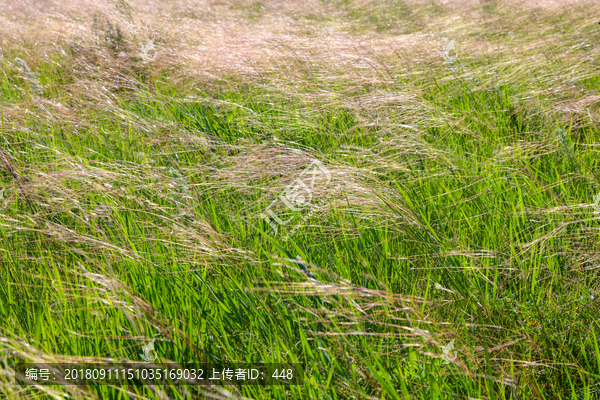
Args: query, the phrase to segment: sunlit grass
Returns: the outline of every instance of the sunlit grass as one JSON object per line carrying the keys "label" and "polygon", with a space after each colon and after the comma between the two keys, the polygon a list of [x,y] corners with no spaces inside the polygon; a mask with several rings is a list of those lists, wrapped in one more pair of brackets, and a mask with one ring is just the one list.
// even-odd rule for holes
{"label": "sunlit grass", "polygon": [[[370,62],[366,70],[290,55],[297,63],[279,73],[265,73],[252,79],[242,75],[215,82],[137,59],[126,38],[60,50],[34,62],[35,48],[3,47],[0,99],[2,103],[0,150],[0,352],[2,367],[0,390],[3,398],[48,398],[66,393],[75,398],[121,399],[132,398],[233,398],[522,399],[596,399],[600,367],[598,339],[598,205],[598,88],[595,50],[585,47],[599,38],[598,27],[580,19],[585,10],[573,7],[541,13],[539,28],[527,27],[524,11],[509,12],[506,5],[487,2],[477,11],[496,22],[488,26],[477,22],[458,44],[458,61],[444,64],[438,48],[406,58],[401,54],[358,54]],[[140,360],[141,347],[154,338],[159,361],[183,363],[301,363],[306,377],[300,386],[176,387],[55,387],[45,391],[13,385],[12,368],[17,360],[56,362]],[[325,21],[339,18],[355,27],[354,35],[389,35],[426,31],[428,17],[444,20],[456,11],[441,6],[337,2]],[[316,158],[331,172],[331,181],[313,188],[312,201],[321,205],[307,218],[308,210],[293,213],[278,202],[274,211],[293,222],[274,231],[260,216]],[[234,12],[247,12],[250,24],[259,24],[273,13],[266,1],[232,6]],[[454,340],[455,362],[444,361],[442,347]],[[488,29],[489,48],[476,47],[479,33]],[[386,23],[405,20],[408,30],[387,27]],[[554,30],[555,39],[539,40],[540,33]],[[13,61],[17,57],[26,61],[31,73]],[[119,56],[115,46],[125,48],[130,57]],[[514,20],[511,34],[498,33]]]}

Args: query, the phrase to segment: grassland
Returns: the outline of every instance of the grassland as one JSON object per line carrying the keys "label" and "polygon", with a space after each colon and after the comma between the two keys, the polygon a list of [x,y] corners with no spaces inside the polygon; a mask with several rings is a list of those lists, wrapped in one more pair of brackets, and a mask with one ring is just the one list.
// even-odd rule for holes
{"label": "grassland", "polygon": [[[600,27],[596,2],[534,2],[269,1],[78,2],[69,0],[0,4],[0,398],[13,399],[239,399],[595,399],[600,397],[599,265],[600,179]],[[154,338],[159,363],[300,363],[306,376],[298,386],[27,386],[14,385],[15,362],[140,362],[140,349]],[[293,212],[281,202],[316,159],[330,175],[307,192],[312,205]],[[276,231],[261,217],[270,208],[289,223]],[[450,360],[442,348],[453,342]]]}

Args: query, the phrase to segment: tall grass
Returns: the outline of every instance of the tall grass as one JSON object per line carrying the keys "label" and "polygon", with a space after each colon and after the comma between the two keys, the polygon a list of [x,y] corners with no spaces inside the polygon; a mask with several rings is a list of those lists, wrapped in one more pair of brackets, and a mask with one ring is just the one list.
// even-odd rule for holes
{"label": "tall grass", "polygon": [[[148,33],[166,23],[142,26],[138,19],[149,18],[145,5],[121,1],[111,5],[112,14],[89,19],[90,37],[64,39],[53,47],[36,48],[26,36],[2,40],[0,161],[0,398],[187,399],[191,398],[554,399],[596,399],[600,375],[597,266],[600,259],[598,192],[598,52],[599,26],[590,18],[598,7],[588,4],[532,7],[497,2],[457,5],[334,1],[309,8],[265,2],[214,5],[204,17],[208,22],[220,16],[251,31],[262,23],[274,32],[292,14],[298,19],[292,39],[270,42],[282,58],[260,61],[251,73],[231,62],[198,73],[180,35],[156,41],[158,54],[149,62],[138,55]],[[300,386],[21,387],[13,383],[15,362],[137,362],[142,346],[154,338],[160,363],[301,363],[305,379]],[[331,172],[331,182],[314,187],[311,201],[321,204],[313,214],[291,212],[277,203],[275,211],[300,225],[280,226],[277,234],[260,216],[316,158]],[[457,35],[458,60],[446,64],[439,51],[444,40],[422,38],[432,32]],[[328,50],[306,41],[317,30],[337,29],[338,41]],[[183,28],[198,16],[198,9],[177,3],[167,9]],[[393,47],[394,38],[413,39],[425,47]],[[456,360],[448,362],[442,349],[453,340]],[[345,43],[357,44],[349,54]]]}

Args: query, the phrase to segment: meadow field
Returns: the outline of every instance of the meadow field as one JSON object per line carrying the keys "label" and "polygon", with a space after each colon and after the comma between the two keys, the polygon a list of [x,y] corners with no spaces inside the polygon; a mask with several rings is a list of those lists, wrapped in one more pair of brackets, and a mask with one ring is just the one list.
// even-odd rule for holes
{"label": "meadow field", "polygon": [[[578,399],[600,399],[600,4],[595,1],[439,0],[0,0],[0,399],[428,399]],[[142,361],[162,365],[296,365],[303,373],[293,384],[255,385],[221,381],[213,386],[166,382],[152,385],[116,384],[59,385],[22,384],[20,365],[107,363],[126,367]]]}

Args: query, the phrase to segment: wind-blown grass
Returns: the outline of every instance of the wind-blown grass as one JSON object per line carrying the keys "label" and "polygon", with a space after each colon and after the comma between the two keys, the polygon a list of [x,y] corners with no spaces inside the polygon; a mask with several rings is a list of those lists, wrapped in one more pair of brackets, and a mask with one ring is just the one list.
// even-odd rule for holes
{"label": "wind-blown grass", "polygon": [[[185,51],[195,39],[165,32],[154,59],[142,59],[137,49],[165,23],[197,30],[198,9],[178,2],[149,23],[151,5],[120,1],[89,22],[88,37],[64,37],[51,47],[35,48],[28,36],[2,37],[0,180],[0,397],[9,398],[185,399],[189,398],[596,399],[600,371],[597,264],[600,260],[598,192],[598,43],[600,28],[590,17],[597,6],[570,4],[557,8],[495,3],[455,5],[342,1],[308,7],[261,2],[209,5],[203,21],[222,20],[251,32],[262,22],[276,39],[269,43],[281,56],[256,60],[265,41],[249,38],[249,49],[224,55],[209,46],[200,51],[216,58],[199,60]],[[140,348],[154,338],[159,362],[301,363],[306,377],[300,386],[19,387],[13,384],[14,362],[122,362],[139,359]],[[331,182],[314,188],[311,201],[322,204],[292,232],[292,223],[275,233],[260,216],[316,158],[331,172]],[[437,31],[456,34],[459,60],[445,63],[439,52],[444,40],[425,36]],[[331,29],[334,44],[325,49],[309,28],[321,33]],[[275,211],[298,223],[308,211],[294,214],[279,204]],[[291,18],[293,33],[286,42],[278,29]],[[447,362],[442,347],[453,341],[456,360]],[[205,31],[204,40],[225,43],[226,39]],[[396,39],[431,47],[393,46]]]}

